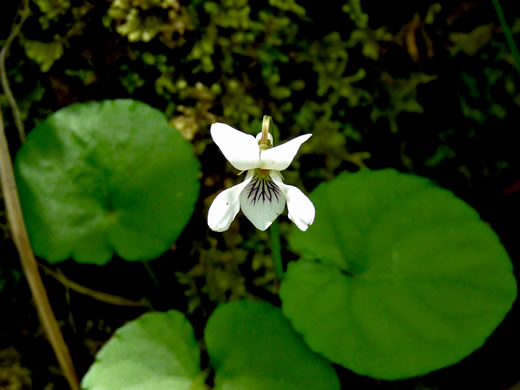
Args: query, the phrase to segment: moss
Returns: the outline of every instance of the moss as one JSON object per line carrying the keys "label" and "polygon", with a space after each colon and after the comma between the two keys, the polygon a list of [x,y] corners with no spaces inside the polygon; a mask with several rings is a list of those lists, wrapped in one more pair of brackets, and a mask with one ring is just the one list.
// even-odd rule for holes
{"label": "moss", "polygon": [[[497,24],[481,19],[487,9],[479,4],[463,12],[450,2],[426,4],[410,3],[394,10],[387,4],[353,0],[322,3],[293,0],[225,0],[221,1],[143,0],[87,1],[65,0],[36,0],[23,31],[23,47],[14,46],[9,58],[13,88],[25,120],[33,123],[61,106],[76,101],[128,96],[148,102],[164,111],[173,127],[192,143],[197,156],[203,161],[205,190],[201,192],[205,208],[218,189],[235,184],[233,169],[222,161],[216,174],[209,130],[211,123],[221,120],[251,134],[258,130],[263,113],[272,116],[277,124],[279,142],[310,131],[314,134],[285,176],[289,182],[309,190],[345,169],[396,167],[441,178],[447,166],[472,178],[494,169],[498,172],[520,168],[520,161],[506,130],[494,139],[490,134],[515,122],[520,100],[518,81],[510,51]],[[259,286],[270,291],[274,285],[268,250],[262,241],[249,247],[237,243],[240,223],[219,242],[194,243],[193,268],[177,276],[186,288],[191,312],[208,300],[217,301],[246,296]],[[468,162],[476,156],[490,165],[481,168]],[[248,285],[241,276],[244,271],[253,275],[254,285]],[[520,34],[520,19],[512,20],[512,32]]]}
{"label": "moss", "polygon": [[62,56],[64,51],[63,42],[59,39],[55,41],[51,42],[45,42],[35,41],[24,39],[23,44],[28,58],[29,58],[39,64],[42,72],[47,72],[51,67],[57,59],[58,60]]}
{"label": "moss", "polygon": [[0,350],[0,388],[4,390],[23,390],[32,388],[32,384],[30,372],[27,368],[21,366],[21,357],[17,351],[11,347]]}
{"label": "moss", "polygon": [[436,75],[429,75],[422,73],[411,74],[409,78],[403,79],[396,79],[387,73],[381,73],[381,80],[386,86],[385,90],[388,94],[387,104],[383,109],[377,106],[373,106],[370,116],[371,120],[375,122],[382,117],[386,118],[390,125],[392,132],[398,132],[398,114],[405,112],[422,113],[424,109],[422,105],[417,100],[417,85],[428,83],[436,79]]}
{"label": "moss", "polygon": [[368,16],[362,9],[361,4],[361,0],[349,0],[343,6],[342,10],[349,15],[350,19],[354,22],[358,29],[363,29],[368,26]]}
{"label": "moss", "polygon": [[299,5],[298,4],[295,0],[269,0],[269,4],[273,7],[277,8],[283,11],[285,11],[292,12],[301,17],[305,16],[306,12],[305,8]]}
{"label": "moss", "polygon": [[246,262],[248,251],[241,247],[237,247],[239,236],[232,230],[224,233],[224,239],[235,249],[222,251],[217,248],[218,244],[217,240],[211,238],[208,240],[210,245],[208,249],[201,248],[198,260],[194,266],[187,272],[180,272],[176,273],[177,280],[180,284],[185,286],[185,295],[188,300],[188,313],[194,313],[206,301],[210,301],[216,303],[232,300],[237,300],[248,295],[245,283],[245,278],[243,274],[243,266]]}
{"label": "moss", "polygon": [[461,51],[470,56],[474,55],[492,39],[494,26],[491,24],[477,26],[475,29],[468,33],[454,32],[450,34],[450,39],[454,45],[449,49],[452,56]]}
{"label": "moss", "polygon": [[149,42],[153,39],[158,36],[164,44],[170,48],[182,45],[184,42],[184,33],[193,27],[193,23],[187,9],[179,4],[177,0],[116,0],[111,3],[104,22],[108,25],[114,23],[116,31],[121,35],[127,38],[131,42]]}
{"label": "moss", "polygon": [[70,0],[33,0],[38,7],[41,14],[39,18],[40,23],[43,29],[48,29],[52,23],[57,21],[60,17],[65,14],[70,10],[71,6]]}

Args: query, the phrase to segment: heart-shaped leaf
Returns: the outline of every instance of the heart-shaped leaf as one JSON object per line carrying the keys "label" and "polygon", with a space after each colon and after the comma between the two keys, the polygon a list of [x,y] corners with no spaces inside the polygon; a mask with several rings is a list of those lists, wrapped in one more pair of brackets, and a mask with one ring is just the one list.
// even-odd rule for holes
{"label": "heart-shaped leaf", "polygon": [[174,311],[163,313],[148,313],[118,329],[112,338],[97,354],[96,360],[82,380],[82,388],[87,390],[191,390],[193,383],[198,383],[200,372],[200,351],[194,336],[192,326],[181,312]]}
{"label": "heart-shaped leaf", "polygon": [[280,310],[264,302],[238,301],[219,306],[210,318],[205,330],[205,337],[211,361],[216,371],[215,378],[216,390],[319,390],[323,389],[332,390],[341,388],[333,367],[322,358],[312,352],[293,329]]}
{"label": "heart-shaped leaf", "polygon": [[495,233],[480,219],[478,213],[451,193],[424,179],[390,170],[339,175],[333,182],[321,184],[311,195],[319,216],[307,233],[295,231],[290,238],[291,245],[308,259],[289,264],[288,271],[281,287],[282,309],[313,350],[360,374],[387,379],[394,379],[420,375],[457,362],[482,345],[508,312],[516,296],[516,284],[508,256]]}
{"label": "heart-shaped leaf", "polygon": [[115,253],[127,260],[145,260],[155,258],[166,250],[175,241],[192,214],[199,190],[199,165],[188,142],[177,132],[169,126],[163,113],[143,103],[130,100],[116,100],[72,105],[56,112],[31,131],[25,144],[18,153],[15,166],[17,185],[30,238],[36,254],[54,263],[72,257],[77,261],[101,264],[106,263]]}

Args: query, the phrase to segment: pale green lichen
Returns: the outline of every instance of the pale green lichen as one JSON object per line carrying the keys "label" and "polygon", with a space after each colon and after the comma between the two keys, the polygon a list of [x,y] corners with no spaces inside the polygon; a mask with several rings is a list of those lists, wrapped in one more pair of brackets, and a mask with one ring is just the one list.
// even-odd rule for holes
{"label": "pale green lichen", "polygon": [[[194,152],[203,160],[210,141],[209,130],[211,123],[223,121],[252,134],[258,131],[262,114],[271,114],[279,128],[281,141],[308,132],[315,134],[302,148],[309,148],[313,161],[311,168],[303,153],[286,173],[288,183],[315,185],[347,168],[385,164],[387,160],[367,148],[367,138],[399,135],[406,118],[432,109],[431,102],[423,102],[417,91],[438,82],[434,75],[423,73],[444,56],[451,56],[456,66],[442,71],[456,78],[468,88],[460,93],[457,124],[485,126],[491,120],[501,120],[520,105],[519,90],[512,57],[496,24],[452,27],[458,22],[438,2],[418,11],[412,9],[400,27],[379,17],[381,24],[375,27],[370,23],[376,20],[360,0],[328,3],[322,7],[322,18],[342,16],[344,24],[317,25],[317,16],[304,6],[309,2],[273,0],[254,2],[243,0],[204,1],[160,0],[116,0],[109,2],[83,2],[80,7],[70,7],[70,0],[38,0],[33,11],[43,14],[29,20],[23,31],[45,30],[49,42],[27,43],[26,52],[47,71],[61,55],[60,65],[75,67],[50,76],[59,83],[93,87],[71,92],[73,99],[98,98],[107,71],[123,89],[119,93],[150,102],[165,112],[171,125],[193,144]],[[220,244],[193,250],[194,268],[178,277],[186,288],[190,312],[210,301],[233,299],[248,295],[248,287],[240,277],[243,271],[254,273],[254,283],[272,291],[274,274],[264,244],[258,241],[247,248],[234,240],[239,230],[231,230]],[[39,93],[18,93],[24,118],[41,118],[57,94],[41,74],[36,79],[46,87],[32,88]],[[453,156],[457,149],[447,144],[419,162],[432,169]],[[21,59],[10,76],[16,86],[28,77],[28,65]],[[466,61],[472,54],[486,64],[482,68],[457,70],[457,60]],[[84,28],[93,26],[109,40],[102,45],[81,35]],[[235,183],[212,176],[203,178],[206,187],[212,188],[211,181],[220,180],[225,188]],[[512,102],[494,101],[498,90]],[[512,26],[513,33],[520,33],[520,18]],[[227,164],[225,175],[233,177],[234,169]],[[114,56],[107,56],[105,44],[114,51]],[[251,259],[243,254],[254,252]],[[403,156],[403,166],[410,165]],[[439,127],[439,133],[450,131]],[[52,99],[44,99],[44,91]]]}
{"label": "pale green lichen", "polygon": [[298,3],[294,0],[269,0],[269,4],[273,7],[277,8],[283,11],[285,11],[292,12],[301,17],[305,16],[306,12],[305,8],[297,4]]}
{"label": "pale green lichen", "polygon": [[[194,266],[187,272],[177,272],[176,276],[179,283],[184,286],[185,295],[188,300],[188,312],[192,313],[197,310],[204,309],[203,304],[209,300],[214,303],[236,300],[254,296],[247,288],[245,275],[251,275],[256,292],[277,294],[279,285],[276,279],[270,249],[268,244],[268,237],[266,232],[260,232],[250,237],[243,237],[238,234],[239,223],[235,223],[231,228],[220,237],[223,241],[222,243],[211,237],[208,238],[209,248],[200,248],[200,254]],[[283,233],[287,234],[289,230],[288,224],[282,223],[280,228]],[[223,243],[227,249],[223,250],[217,249]]]}
{"label": "pale green lichen", "polygon": [[39,18],[41,25],[43,29],[48,29],[51,24],[52,23],[59,19],[59,17],[67,13],[71,7],[71,4],[70,0],[33,0],[38,7],[42,15]]}
{"label": "pale green lichen", "polygon": [[242,298],[247,295],[247,290],[245,286],[245,279],[240,268],[246,262],[248,251],[242,248],[236,248],[238,236],[227,233],[224,238],[229,242],[234,242],[236,247],[231,251],[222,251],[217,248],[218,243],[215,239],[209,238],[210,248],[206,249],[200,248],[200,255],[196,264],[187,272],[177,272],[176,275],[178,282],[185,287],[185,295],[188,300],[188,313],[192,313],[201,307],[204,301],[209,301],[218,303]]}
{"label": "pale green lichen", "polygon": [[183,44],[185,31],[192,28],[192,21],[186,8],[181,6],[177,0],[114,0],[111,4],[107,14],[106,24],[115,23],[117,32],[123,36],[127,37],[130,42],[149,42],[157,36],[169,47],[172,48]]}
{"label": "pale green lichen", "polygon": [[375,61],[379,59],[380,56],[381,42],[390,42],[394,40],[394,38],[392,34],[386,31],[386,27],[382,27],[376,30],[366,29],[357,29],[352,32],[346,44],[346,48],[352,48],[359,44],[362,44],[362,53],[365,57],[370,58]]}
{"label": "pale green lichen", "polygon": [[353,22],[355,23],[358,28],[363,29],[367,27],[368,23],[368,15],[363,12],[361,5],[361,0],[348,0],[343,6],[343,11],[348,14]]}
{"label": "pale green lichen", "polygon": [[[40,23],[40,27],[44,30],[43,34],[47,39],[40,40],[32,39],[33,35],[21,37],[21,42],[24,47],[27,57],[39,64],[42,72],[47,72],[57,60],[63,56],[65,48],[68,46],[69,39],[82,34],[86,23],[84,19],[93,8],[92,4],[88,2],[83,3],[78,6],[72,6],[70,0],[34,0],[39,9],[38,19]],[[57,28],[60,32],[53,32]]]}
{"label": "pale green lichen", "polygon": [[137,89],[142,87],[146,83],[145,79],[143,78],[137,73],[130,71],[128,65],[123,65],[121,68],[121,73],[120,78],[121,84],[125,87],[127,91],[131,94]]}
{"label": "pale green lichen", "polygon": [[435,3],[429,6],[426,16],[424,20],[426,24],[433,24],[437,15],[438,14],[442,11],[442,7],[440,3]]}
{"label": "pale green lichen", "polygon": [[493,31],[496,28],[491,24],[485,24],[477,27],[468,33],[450,33],[450,39],[454,45],[450,48],[451,56],[456,55],[459,51],[463,51],[466,55],[473,56],[492,39]]}
{"label": "pale green lichen", "polygon": [[250,28],[253,22],[249,17],[251,9],[248,0],[224,0],[218,3],[210,1],[204,2],[204,9],[211,17],[211,22],[218,26],[226,28],[246,30]]}
{"label": "pale green lichen", "polygon": [[217,35],[218,35],[216,26],[210,25],[201,40],[195,43],[187,58],[190,61],[194,61],[198,64],[192,69],[192,73],[199,73],[197,72],[209,73],[213,72],[215,68],[212,57],[216,46]]}
{"label": "pale green lichen", "polygon": [[0,384],[2,390],[27,390],[32,388],[31,371],[21,365],[21,355],[12,347],[11,347],[0,350]]}
{"label": "pale green lichen", "polygon": [[32,60],[39,64],[42,72],[47,72],[51,67],[55,61],[62,57],[64,50],[64,46],[62,40],[58,38],[58,39],[52,42],[45,42],[23,39],[22,43],[25,49],[26,55]]}
{"label": "pale green lichen", "polygon": [[313,63],[313,68],[318,76],[318,88],[316,92],[318,96],[327,96],[330,105],[334,105],[338,103],[341,98],[345,98],[352,107],[360,104],[361,99],[367,99],[371,96],[368,92],[356,87],[355,83],[363,79],[366,75],[366,70],[358,68],[353,74],[347,75],[348,51],[347,52],[348,42],[343,41],[339,33],[335,32],[324,37],[322,41],[314,42],[311,46],[306,55],[306,61]]}
{"label": "pale green lichen", "polygon": [[388,119],[392,132],[398,132],[397,115],[403,112],[408,112],[423,113],[423,106],[417,100],[417,85],[428,83],[438,78],[434,75],[429,75],[422,73],[412,73],[408,79],[399,79],[392,77],[389,73],[383,72],[381,75],[381,81],[385,84],[389,103],[385,108],[381,109],[380,107],[374,106],[371,112],[370,117],[373,122],[377,121],[380,117],[384,117]]}

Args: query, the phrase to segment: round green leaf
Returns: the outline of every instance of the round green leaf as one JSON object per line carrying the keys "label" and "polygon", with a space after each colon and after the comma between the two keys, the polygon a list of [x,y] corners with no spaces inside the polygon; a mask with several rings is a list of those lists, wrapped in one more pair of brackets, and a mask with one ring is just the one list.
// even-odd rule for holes
{"label": "round green leaf", "polygon": [[15,171],[20,197],[29,234],[35,253],[51,262],[57,262],[72,257],[79,262],[104,264],[116,253],[126,260],[145,260],[155,258],[168,249],[183,229],[192,214],[199,190],[199,164],[192,152],[190,144],[177,132],[169,126],[163,113],[143,103],[130,100],[116,100],[76,104],[57,111],[32,130],[16,158]]}
{"label": "round green leaf", "polygon": [[110,340],[97,354],[95,363],[91,366],[82,381],[82,387],[86,390],[191,390],[193,382],[197,383],[200,372],[200,351],[194,336],[192,326],[182,313],[175,311],[170,311],[165,313],[148,313],[118,329]]}
{"label": "round green leaf", "polygon": [[383,170],[341,175],[331,182],[320,185],[311,196],[317,210],[316,222],[307,232],[294,232],[290,239],[291,245],[308,259],[291,263],[281,287],[281,294],[283,311],[311,348],[332,360],[360,374],[387,379],[396,379],[420,375],[457,362],[482,345],[510,309],[516,296],[516,284],[508,256],[495,233],[480,218],[476,211],[448,191],[437,187],[427,180],[391,170]]}
{"label": "round green leaf", "polygon": [[264,302],[238,301],[219,306],[210,318],[205,330],[205,338],[210,358],[216,372],[215,380],[216,390],[319,390],[323,389],[332,390],[341,388],[333,367],[322,358],[312,352],[295,332],[280,310]]}

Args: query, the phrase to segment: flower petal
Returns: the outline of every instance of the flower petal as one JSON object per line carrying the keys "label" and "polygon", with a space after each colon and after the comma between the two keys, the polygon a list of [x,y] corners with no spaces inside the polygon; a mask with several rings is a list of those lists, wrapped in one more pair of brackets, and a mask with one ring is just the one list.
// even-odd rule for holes
{"label": "flower petal", "polygon": [[240,194],[240,205],[244,214],[253,224],[258,229],[264,231],[268,228],[277,217],[281,214],[285,207],[285,198],[281,190],[272,180],[259,178],[255,177]]}
{"label": "flower petal", "polygon": [[250,170],[247,174],[245,180],[241,183],[223,191],[216,197],[210,207],[208,214],[208,225],[213,231],[220,232],[227,230],[240,209],[240,194],[243,190],[250,182],[253,177],[254,171]]}
{"label": "flower petal", "polygon": [[293,221],[300,230],[306,231],[310,225],[314,222],[315,214],[315,207],[308,197],[299,189],[293,186],[284,184],[280,173],[275,171],[270,171],[270,175],[273,180],[280,188],[284,194],[286,199],[288,210],[288,216],[291,221]]}
{"label": "flower petal", "polygon": [[263,169],[273,169],[279,171],[286,169],[290,164],[299,150],[300,146],[312,136],[312,134],[305,134],[283,144],[261,152],[260,159],[260,163],[259,167]]}
{"label": "flower petal", "polygon": [[260,167],[259,166],[259,160],[260,150],[255,137],[237,130],[226,124],[220,123],[214,123],[211,127],[211,134],[214,141],[218,146],[228,161],[237,169],[243,171]]}

